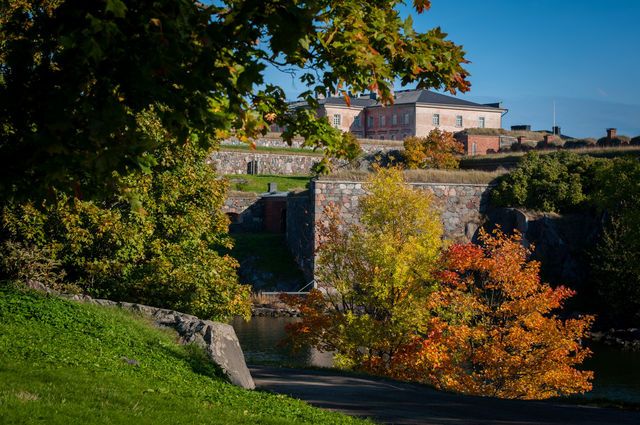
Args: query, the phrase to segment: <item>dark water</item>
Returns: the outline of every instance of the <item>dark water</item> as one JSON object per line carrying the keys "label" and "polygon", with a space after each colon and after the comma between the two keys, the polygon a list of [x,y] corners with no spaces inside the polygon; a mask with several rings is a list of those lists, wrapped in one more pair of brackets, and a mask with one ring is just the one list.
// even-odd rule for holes
{"label": "dark water", "polygon": [[[249,322],[239,319],[235,319],[231,322],[240,341],[247,363],[272,362],[296,366],[319,366],[330,367],[332,363],[331,355],[326,353],[320,353],[315,350],[305,349],[294,355],[285,347],[276,347],[277,343],[285,337],[284,324],[300,320],[296,318],[282,318],[256,317]],[[640,353],[623,351],[602,345],[592,345],[593,356],[584,363],[585,369],[594,371],[593,390],[584,396],[590,397],[640,402]]]}
{"label": "dark water", "polygon": [[286,364],[293,366],[317,366],[330,367],[333,363],[332,355],[326,353],[321,353],[314,349],[306,348],[301,350],[294,355],[289,348],[276,346],[286,335],[284,330],[285,324],[301,320],[297,318],[286,318],[254,317],[248,323],[240,318],[233,319],[230,323],[234,328],[240,342],[247,364],[268,362]]}

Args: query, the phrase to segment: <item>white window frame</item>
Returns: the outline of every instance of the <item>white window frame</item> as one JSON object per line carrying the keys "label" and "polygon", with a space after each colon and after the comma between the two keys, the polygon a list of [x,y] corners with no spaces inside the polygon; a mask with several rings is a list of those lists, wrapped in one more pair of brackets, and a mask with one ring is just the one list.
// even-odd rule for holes
{"label": "white window frame", "polygon": [[335,127],[339,127],[341,124],[341,115],[339,114],[333,114],[333,126]]}
{"label": "white window frame", "polygon": [[485,128],[485,117],[479,117],[478,122],[478,128]]}
{"label": "white window frame", "polygon": [[456,127],[463,127],[463,116],[461,115],[457,115],[456,118]]}
{"label": "white window frame", "polygon": [[396,126],[397,124],[397,114],[393,114],[391,117],[391,124],[392,126]]}
{"label": "white window frame", "polygon": [[403,115],[403,125],[409,125],[409,113],[407,112],[406,111]]}
{"label": "white window frame", "polygon": [[369,116],[368,119],[368,127],[370,128],[374,128],[374,118],[373,116]]}
{"label": "white window frame", "polygon": [[355,116],[354,119],[354,127],[356,128],[360,128],[361,125],[360,120],[360,116]]}
{"label": "white window frame", "polygon": [[382,115],[379,116],[379,121],[380,127],[382,127],[386,126],[386,116]]}
{"label": "white window frame", "polygon": [[440,114],[435,114],[434,112],[433,116],[433,120],[432,118],[433,125],[437,125],[436,126],[440,125]]}

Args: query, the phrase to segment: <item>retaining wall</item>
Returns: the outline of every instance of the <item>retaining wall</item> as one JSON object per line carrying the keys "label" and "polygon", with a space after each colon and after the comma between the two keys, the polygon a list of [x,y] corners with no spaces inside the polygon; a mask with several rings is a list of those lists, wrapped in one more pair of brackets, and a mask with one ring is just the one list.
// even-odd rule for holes
{"label": "retaining wall", "polygon": [[310,190],[299,194],[290,194],[287,200],[286,235],[286,242],[289,249],[293,255],[296,262],[303,272],[307,282],[313,279],[313,262],[314,252],[312,203],[310,197]]}
{"label": "retaining wall", "polygon": [[[471,241],[488,206],[488,196],[492,185],[472,184],[430,183],[411,183],[412,186],[426,190],[433,194],[440,210],[444,229],[444,235],[447,239],[459,241]],[[358,210],[359,200],[365,193],[363,182],[345,181],[314,180],[311,186],[313,205],[314,222],[318,222],[322,219],[324,208],[332,202],[341,206],[341,214],[346,223],[351,224],[357,223],[359,219]]]}
{"label": "retaining wall", "polygon": [[[307,149],[311,151],[313,147],[308,147],[302,146],[304,139],[294,139],[291,145],[288,145],[281,137],[262,137],[251,141],[258,147],[283,148],[291,147],[296,148]],[[376,142],[376,140],[366,139],[359,139],[361,149],[366,153],[373,153],[381,151],[385,152],[402,148],[402,144],[394,145],[390,145],[381,141]],[[247,146],[247,143],[243,142],[236,138],[229,138],[223,140],[221,143],[222,147],[226,146]]]}
{"label": "retaining wall", "polygon": [[[207,162],[209,164],[213,166],[218,174],[263,174],[286,175],[298,175],[309,174],[314,163],[320,160],[322,156],[314,155],[292,155],[259,153],[248,151],[221,151],[212,153]],[[249,171],[250,164],[255,163],[257,163],[257,170]]]}

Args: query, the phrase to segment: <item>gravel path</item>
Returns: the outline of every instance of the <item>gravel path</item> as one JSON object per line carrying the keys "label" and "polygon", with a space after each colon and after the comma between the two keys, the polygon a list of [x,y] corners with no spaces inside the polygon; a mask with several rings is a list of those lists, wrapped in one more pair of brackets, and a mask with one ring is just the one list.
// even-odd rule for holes
{"label": "gravel path", "polygon": [[345,375],[323,371],[303,370],[265,366],[249,366],[256,386],[304,400],[317,407],[337,411],[354,416],[369,417],[378,422],[393,424],[408,424],[531,425],[535,424],[552,425],[591,424],[640,425],[640,413],[627,411],[561,404],[547,401],[526,401],[467,396],[445,393],[424,386],[401,383],[375,378]]}

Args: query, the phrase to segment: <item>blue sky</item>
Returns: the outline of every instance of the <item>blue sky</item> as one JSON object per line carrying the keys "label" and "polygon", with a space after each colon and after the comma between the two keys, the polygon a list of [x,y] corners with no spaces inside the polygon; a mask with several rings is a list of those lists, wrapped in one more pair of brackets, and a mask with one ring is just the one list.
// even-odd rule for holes
{"label": "blue sky", "polygon": [[[600,137],[605,135],[605,128],[616,127],[619,134],[633,136],[640,135],[640,33],[638,21],[640,17],[640,0],[611,0],[607,1],[575,0],[432,0],[432,8],[421,16],[407,8],[401,9],[401,14],[411,13],[416,31],[440,26],[456,44],[462,44],[471,63],[467,65],[472,85],[471,91],[459,97],[472,101],[484,103],[501,101],[509,111],[503,118],[504,129],[516,124],[530,124],[533,129],[550,129],[553,123],[553,101],[556,105],[556,124],[561,126],[563,134],[578,137]],[[287,95],[292,100],[305,89],[300,83],[296,83],[288,76],[270,70],[266,76],[269,81],[281,84]]]}

